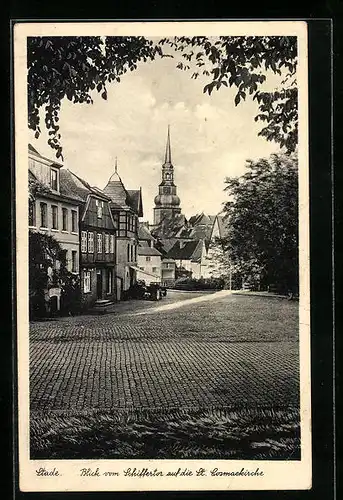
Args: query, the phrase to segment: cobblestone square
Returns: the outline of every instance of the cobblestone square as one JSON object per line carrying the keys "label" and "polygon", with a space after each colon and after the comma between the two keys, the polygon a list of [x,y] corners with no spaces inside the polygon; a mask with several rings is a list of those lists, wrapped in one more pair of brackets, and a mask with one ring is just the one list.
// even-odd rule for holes
{"label": "cobblestone square", "polygon": [[[241,407],[254,405],[279,407],[299,404],[298,303],[274,298],[235,295],[218,293],[210,299],[210,295],[172,292],[160,302],[135,301],[115,305],[111,313],[101,316],[80,316],[32,323],[30,329],[30,410],[51,410],[64,411],[96,409],[145,408]],[[204,298],[199,301],[195,299],[200,296]]]}

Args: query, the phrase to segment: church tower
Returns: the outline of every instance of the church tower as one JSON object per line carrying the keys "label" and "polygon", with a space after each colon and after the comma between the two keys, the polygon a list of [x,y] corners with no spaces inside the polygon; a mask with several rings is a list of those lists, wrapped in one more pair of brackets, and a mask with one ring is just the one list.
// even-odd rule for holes
{"label": "church tower", "polygon": [[177,195],[177,188],[174,182],[174,168],[172,164],[171,155],[170,128],[168,124],[167,144],[166,142],[165,160],[162,166],[162,179],[159,185],[159,194],[155,197],[154,220],[154,225],[159,225],[164,220],[173,218],[181,213],[180,203],[180,199]]}

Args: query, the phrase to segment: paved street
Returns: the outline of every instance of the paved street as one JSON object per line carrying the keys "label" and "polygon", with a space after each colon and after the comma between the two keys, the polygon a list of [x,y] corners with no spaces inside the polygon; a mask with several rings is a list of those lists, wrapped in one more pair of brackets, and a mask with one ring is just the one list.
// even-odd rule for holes
{"label": "paved street", "polygon": [[228,406],[238,407],[252,404],[281,406],[298,403],[298,303],[281,299],[233,295],[221,292],[215,294],[171,292],[161,302],[133,301],[116,304],[112,313],[101,316],[82,316],[32,323],[30,330],[30,394],[32,410],[80,410],[142,407],[153,408]]}

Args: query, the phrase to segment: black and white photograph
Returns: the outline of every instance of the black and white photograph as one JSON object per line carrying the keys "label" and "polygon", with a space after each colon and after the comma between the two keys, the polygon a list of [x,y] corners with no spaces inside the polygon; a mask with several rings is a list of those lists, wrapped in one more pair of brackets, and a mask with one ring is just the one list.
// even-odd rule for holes
{"label": "black and white photograph", "polygon": [[251,22],[190,23],[28,23],[14,26],[16,174],[19,406],[19,460],[20,486],[23,491],[223,489],[306,489],[311,488],[308,197],[306,22]]}

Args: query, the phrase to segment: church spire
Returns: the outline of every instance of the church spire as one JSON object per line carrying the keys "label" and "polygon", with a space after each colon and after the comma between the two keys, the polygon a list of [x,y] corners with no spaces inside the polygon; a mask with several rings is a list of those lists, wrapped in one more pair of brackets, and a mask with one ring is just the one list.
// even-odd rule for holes
{"label": "church spire", "polygon": [[118,165],[117,162],[117,155],[115,158],[115,173],[117,174]]}
{"label": "church spire", "polygon": [[168,125],[167,141],[166,145],[165,158],[165,164],[167,163],[171,164],[171,152],[170,135],[170,125]]}

